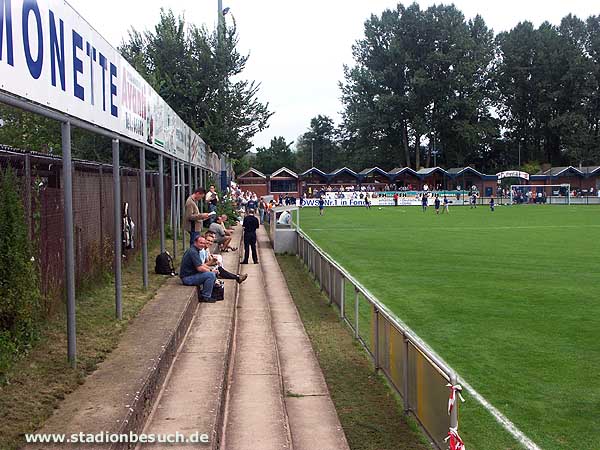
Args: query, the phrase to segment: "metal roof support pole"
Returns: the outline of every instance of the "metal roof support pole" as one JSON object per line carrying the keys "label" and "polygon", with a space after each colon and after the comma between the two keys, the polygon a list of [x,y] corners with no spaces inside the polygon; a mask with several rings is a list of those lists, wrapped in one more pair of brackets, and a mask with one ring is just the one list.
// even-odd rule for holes
{"label": "metal roof support pole", "polygon": [[142,249],[142,265],[143,285],[144,289],[148,289],[148,266],[147,231],[147,218],[146,173],[146,166],[145,149],[142,147],[139,148],[140,174],[140,192],[141,214],[141,227]]}
{"label": "metal roof support pole", "polygon": [[61,125],[63,166],[64,188],[63,192],[64,210],[65,246],[65,276],[67,296],[67,317],[68,359],[72,367],[76,368],[76,317],[75,294],[75,264],[74,241],[73,206],[72,173],[71,138],[71,126],[70,122],[63,122]]}
{"label": "metal roof support pole", "polygon": [[179,237],[180,223],[180,183],[181,185],[180,173],[181,173],[179,163],[177,160],[175,163],[175,177],[176,181],[175,187],[176,185],[175,194],[175,211],[176,223],[175,232],[177,233],[177,237]]}
{"label": "metal roof support pole", "polygon": [[121,246],[122,240],[122,228],[121,205],[120,174],[120,168],[119,139],[112,139],[113,172],[114,213],[114,262],[115,284],[115,298],[116,318],[122,321],[122,294],[121,296],[122,280],[121,274],[122,250]]}
{"label": "metal roof support pole", "polygon": [[164,196],[164,160],[162,154],[158,154],[159,164],[159,218],[160,240],[160,252],[164,253],[166,249],[165,238],[165,219]]}
{"label": "metal roof support pole", "polygon": [[176,163],[174,159],[171,159],[171,217],[172,236],[173,242],[173,258],[177,260],[177,238],[176,231],[177,223],[176,204],[177,206],[176,197],[176,172],[175,165]]}
{"label": "metal roof support pole", "polygon": [[[202,168],[200,168],[200,186],[203,188],[205,188],[205,178],[204,169]],[[200,203],[200,212],[203,213],[204,213],[204,198]]]}
{"label": "metal roof support pole", "polygon": [[186,243],[185,228],[186,227],[185,220],[185,169],[185,165],[182,161],[180,164],[180,214],[181,234],[182,248],[182,252],[185,252],[186,247]]}
{"label": "metal roof support pole", "polygon": [[25,155],[25,178],[26,200],[27,227],[28,238],[31,243],[32,241],[32,193],[31,170],[31,165],[30,154],[28,151]]}
{"label": "metal roof support pole", "polygon": [[193,181],[192,174],[192,166],[190,163],[188,166],[188,195],[186,196],[190,196],[192,194],[194,187],[193,189],[193,184],[192,179]]}

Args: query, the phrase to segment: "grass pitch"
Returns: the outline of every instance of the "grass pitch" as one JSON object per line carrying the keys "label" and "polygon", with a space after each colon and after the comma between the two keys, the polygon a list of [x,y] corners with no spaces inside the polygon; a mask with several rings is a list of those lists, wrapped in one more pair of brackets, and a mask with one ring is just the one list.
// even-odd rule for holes
{"label": "grass pitch", "polygon": [[[597,449],[600,441],[600,262],[600,208],[593,206],[499,206],[493,214],[487,207],[451,207],[450,215],[436,215],[432,207],[424,214],[420,207],[352,208],[327,208],[322,218],[316,209],[304,208],[301,212],[301,225],[304,231],[402,319],[474,387],[529,437],[544,449]],[[462,412],[461,427],[467,437],[479,424],[470,424],[467,405]]]}

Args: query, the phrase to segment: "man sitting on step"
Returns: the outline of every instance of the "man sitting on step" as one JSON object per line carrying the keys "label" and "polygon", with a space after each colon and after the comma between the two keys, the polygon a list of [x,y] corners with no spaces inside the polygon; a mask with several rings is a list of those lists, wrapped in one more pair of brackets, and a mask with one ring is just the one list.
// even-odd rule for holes
{"label": "man sitting on step", "polygon": [[213,289],[218,271],[215,267],[208,266],[202,258],[200,252],[208,247],[208,244],[204,237],[197,235],[191,247],[184,253],[179,272],[183,285],[202,287],[201,295],[198,296],[198,301],[210,303],[215,301],[211,299]]}
{"label": "man sitting on step", "polygon": [[223,259],[222,255],[214,255],[210,253],[210,248],[214,241],[215,237],[214,233],[210,231],[206,231],[204,234],[204,237],[208,244],[206,250],[203,251],[206,256],[204,259],[201,250],[201,258],[206,261],[209,266],[216,266],[218,270],[218,277],[222,279],[234,279],[240,284],[247,279],[248,275],[246,274],[234,274],[226,270],[223,266]]}

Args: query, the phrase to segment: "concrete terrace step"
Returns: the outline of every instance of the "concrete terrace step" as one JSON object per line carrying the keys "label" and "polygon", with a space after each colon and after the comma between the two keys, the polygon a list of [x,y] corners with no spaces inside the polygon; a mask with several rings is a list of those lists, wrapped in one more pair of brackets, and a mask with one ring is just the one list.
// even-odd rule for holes
{"label": "concrete terrace step", "polygon": [[[37,433],[64,433],[68,435],[75,433],[137,433],[141,431],[149,411],[148,405],[153,404],[170,367],[172,361],[198,306],[195,289],[182,285],[178,279],[172,278],[164,285],[127,328],[118,346],[93,374],[87,377],[84,384],[71,393]],[[31,444],[23,448],[30,450],[47,450],[73,447],[66,444]],[[77,445],[77,449],[116,449],[127,448],[126,444],[105,445]]]}
{"label": "concrete terrace step", "polygon": [[[348,445],[321,371],[266,234],[262,228],[258,231],[260,263],[241,266],[249,275],[240,290],[234,280],[226,280],[225,301],[198,305],[195,288],[182,286],[177,279],[169,280],[128,328],[119,346],[79,389],[68,397],[39,433],[68,433],[155,434],[206,435],[206,443],[168,444],[139,444],[135,449],[172,450],[199,448],[215,450],[349,450]],[[29,450],[69,448],[86,449],[128,449],[128,443],[87,445],[42,445],[25,447]],[[239,265],[239,252],[223,253],[225,267],[233,272]]]}
{"label": "concrete terrace step", "polygon": [[306,450],[345,450],[349,448],[321,371],[268,239],[266,232],[261,228],[258,233],[259,239],[259,265],[249,265],[249,278],[240,292],[234,355],[231,370],[229,395],[225,417],[222,448],[228,450],[270,450],[283,449]]}
{"label": "concrete terrace step", "polygon": [[[195,433],[206,436],[208,442],[188,445],[167,444],[140,445],[135,449],[150,448],[154,450],[165,449],[174,450],[195,448],[218,449],[222,420],[223,402],[226,391],[227,370],[233,332],[233,325],[237,288],[235,280],[225,280],[225,300],[210,304],[202,303],[185,340],[175,359],[158,401],[143,431],[144,434],[180,434],[188,438]],[[239,260],[237,252],[223,253],[224,268],[231,269],[237,268]]]}

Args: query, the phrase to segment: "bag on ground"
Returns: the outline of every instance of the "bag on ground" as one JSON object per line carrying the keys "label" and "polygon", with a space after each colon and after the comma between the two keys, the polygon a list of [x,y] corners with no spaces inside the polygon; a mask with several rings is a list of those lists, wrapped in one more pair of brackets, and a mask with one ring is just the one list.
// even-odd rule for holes
{"label": "bag on ground", "polygon": [[173,259],[168,252],[160,253],[156,258],[155,263],[155,273],[158,274],[169,275],[173,276],[177,274],[176,273],[174,268]]}

